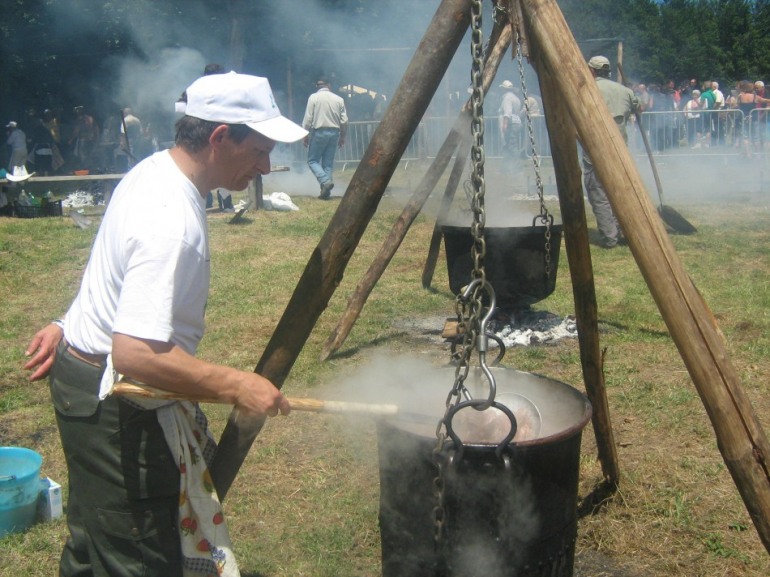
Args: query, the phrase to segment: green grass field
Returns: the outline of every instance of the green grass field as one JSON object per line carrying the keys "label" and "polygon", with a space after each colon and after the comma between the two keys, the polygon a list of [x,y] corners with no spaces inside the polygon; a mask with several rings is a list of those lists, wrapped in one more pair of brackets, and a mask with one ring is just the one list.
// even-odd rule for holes
{"label": "green grass field", "polygon": [[[770,561],[723,461],[704,408],[627,246],[608,251],[592,247],[609,404],[622,475],[619,491],[590,514],[579,517],[576,573],[587,576],[762,576],[770,575]],[[377,440],[373,420],[351,420],[338,416],[296,412],[270,421],[256,441],[224,504],[242,574],[254,577],[366,577],[380,575]],[[283,391],[292,396],[331,398],[340,386],[384,354],[393,363],[416,356],[429,365],[449,362],[448,346],[437,336],[445,319],[454,316],[454,297],[449,290],[442,250],[431,291],[422,289],[420,280],[439,194],[432,197],[425,215],[419,217],[374,291],[345,344],[327,362],[318,362],[320,350],[344,310],[351,292],[361,278],[401,210],[402,194],[390,194],[383,200],[339,286],[289,375]],[[46,383],[29,383],[22,368],[25,345],[39,327],[64,313],[76,292],[100,216],[100,209],[88,210],[96,225],[83,231],[68,217],[32,219],[0,218],[0,445],[25,445],[44,455],[43,474],[66,486],[66,472]],[[286,189],[300,209],[296,212],[248,212],[241,224],[229,225],[230,214],[211,214],[212,287],[207,314],[207,332],[199,352],[206,359],[249,370],[254,368],[309,258],[339,202],[326,202]],[[700,230],[696,235],[672,237],[676,250],[718,321],[732,359],[760,421],[768,427],[770,358],[770,204],[764,194],[746,193],[673,203]],[[56,575],[58,556],[67,533],[63,519],[0,539],[0,575],[47,576]],[[503,366],[540,373],[583,389],[577,339],[569,339],[552,346],[511,348],[503,359]],[[567,260],[562,246],[556,292],[533,308],[564,316],[575,312]],[[580,499],[587,496],[602,479],[591,424],[582,436]],[[206,406],[213,430],[222,431],[230,407]],[[433,334],[417,334],[415,319],[437,320]]]}

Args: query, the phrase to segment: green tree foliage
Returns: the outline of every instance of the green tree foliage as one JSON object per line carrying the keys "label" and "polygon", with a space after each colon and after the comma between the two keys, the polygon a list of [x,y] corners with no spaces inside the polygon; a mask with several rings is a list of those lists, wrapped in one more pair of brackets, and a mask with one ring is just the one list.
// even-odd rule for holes
{"label": "green tree foliage", "polygon": [[753,20],[749,29],[748,35],[748,41],[753,52],[753,59],[750,66],[749,73],[749,78],[766,78],[770,67],[770,35],[770,1],[766,0],[756,0],[753,12]]}
{"label": "green tree foliage", "polygon": [[678,82],[691,78],[702,80],[717,79],[730,84],[736,80],[765,77],[770,69],[770,45],[767,41],[770,30],[770,0],[564,0],[559,3],[574,34],[585,51],[592,38],[615,38],[624,44],[624,67],[629,76],[647,82],[663,82],[670,78]]}
{"label": "green tree foliage", "polygon": [[[439,0],[301,0],[294,2],[261,2],[250,0],[4,0],[0,30],[0,116],[4,122],[12,118],[20,119],[27,109],[104,102],[113,110],[123,101],[149,87],[145,84],[117,89],[121,68],[128,62],[141,63],[164,75],[171,57],[165,51],[194,50],[204,59],[269,76],[281,92],[290,78],[303,92],[313,74],[327,73],[339,62],[365,64],[372,82],[385,77],[391,84],[393,72],[384,70],[389,61],[407,61],[410,52],[366,52],[366,47],[400,45],[396,38],[408,31],[411,35],[403,47],[415,46]],[[658,83],[673,77],[678,83],[688,78],[717,79],[726,84],[745,78],[767,78],[770,68],[770,0],[561,0],[557,1],[586,57],[601,51],[612,57],[618,42],[622,42],[625,71],[631,79]],[[306,94],[294,94],[300,104]]]}

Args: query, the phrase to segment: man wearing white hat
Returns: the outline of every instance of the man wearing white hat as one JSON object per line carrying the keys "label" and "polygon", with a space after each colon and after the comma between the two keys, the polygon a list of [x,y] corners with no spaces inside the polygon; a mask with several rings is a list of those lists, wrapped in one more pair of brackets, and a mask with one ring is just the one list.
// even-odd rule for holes
{"label": "man wearing white hat", "polygon": [[522,126],[520,114],[522,107],[522,103],[514,91],[514,86],[512,82],[508,80],[504,80],[499,86],[504,91],[499,109],[499,125],[501,138],[503,149],[509,153],[514,153],[519,149],[521,128]]}
{"label": "man wearing white hat", "polygon": [[210,259],[205,205],[207,192],[218,187],[241,191],[251,179],[270,172],[270,154],[276,142],[301,141],[307,131],[280,115],[267,79],[233,73],[201,77],[188,88],[185,115],[177,122],[176,147],[155,154],[137,164],[116,187],[96,238],[80,290],[63,320],[41,329],[28,345],[26,369],[32,370],[31,381],[50,375],[51,392],[69,475],[68,527],[71,531],[60,560],[60,576],[89,575],[179,577],[190,574],[239,575],[222,511],[207,468],[216,448],[198,404],[187,401],[151,402],[111,395],[114,382],[125,377],[191,398],[213,398],[236,406],[247,415],[289,414],[289,403],[273,384],[259,374],[203,361],[194,356],[204,331],[204,313],[209,289]]}
{"label": "man wearing white hat", "polygon": [[15,121],[10,121],[6,126],[6,130],[8,135],[7,144],[10,149],[10,159],[7,167],[9,172],[13,172],[15,167],[25,166],[28,154],[26,140],[26,134],[20,129]]}

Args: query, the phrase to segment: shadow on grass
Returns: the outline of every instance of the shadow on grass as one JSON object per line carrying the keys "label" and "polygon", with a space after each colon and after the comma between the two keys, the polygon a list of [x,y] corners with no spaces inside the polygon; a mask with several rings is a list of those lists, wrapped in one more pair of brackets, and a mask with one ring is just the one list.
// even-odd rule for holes
{"label": "shadow on grass", "polygon": [[431,294],[438,295],[445,297],[448,299],[454,299],[458,295],[456,295],[450,291],[445,289],[441,289],[437,288],[432,284],[427,287],[423,286],[423,290]]}
{"label": "shadow on grass", "polygon": [[617,491],[617,485],[607,481],[602,481],[595,486],[593,490],[580,501],[577,510],[578,519],[598,514],[613,498]]}
{"label": "shadow on grass", "polygon": [[629,334],[635,332],[640,334],[663,338],[670,339],[670,333],[666,330],[659,330],[642,327],[632,327],[628,324],[600,319],[599,322],[600,332],[609,332],[613,330],[620,332],[624,332]]}
{"label": "shadow on grass", "polygon": [[379,346],[404,337],[410,334],[405,331],[400,331],[389,335],[378,337],[367,343],[356,347],[336,351],[329,355],[329,359],[344,359],[353,357],[362,351],[369,349],[375,348]]}

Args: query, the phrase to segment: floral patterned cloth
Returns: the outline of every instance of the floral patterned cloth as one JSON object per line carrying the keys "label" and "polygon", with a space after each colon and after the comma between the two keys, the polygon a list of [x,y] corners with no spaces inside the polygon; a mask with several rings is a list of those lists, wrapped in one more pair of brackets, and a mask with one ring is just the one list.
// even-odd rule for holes
{"label": "floral patterned cloth", "polygon": [[[183,569],[185,577],[217,576],[228,577],[239,577],[240,573],[233,552],[230,538],[221,507],[209,470],[216,448],[215,440],[208,429],[206,417],[197,403],[186,401],[165,401],[134,398],[125,400],[145,409],[155,410],[167,443],[180,469],[180,491],[179,512],[180,536],[183,559]],[[100,387],[100,399],[112,393],[113,386],[123,377],[113,369],[111,354],[107,356],[107,365]]]}
{"label": "floral patterned cloth", "polygon": [[196,402],[182,401],[165,406],[157,410],[159,421],[166,437],[167,442],[179,465],[180,473],[180,493],[179,512],[180,532],[185,576],[214,575],[225,577],[239,577],[240,573],[232,549],[231,542],[220,503],[208,469],[216,448],[214,440],[208,430],[206,418]]}

